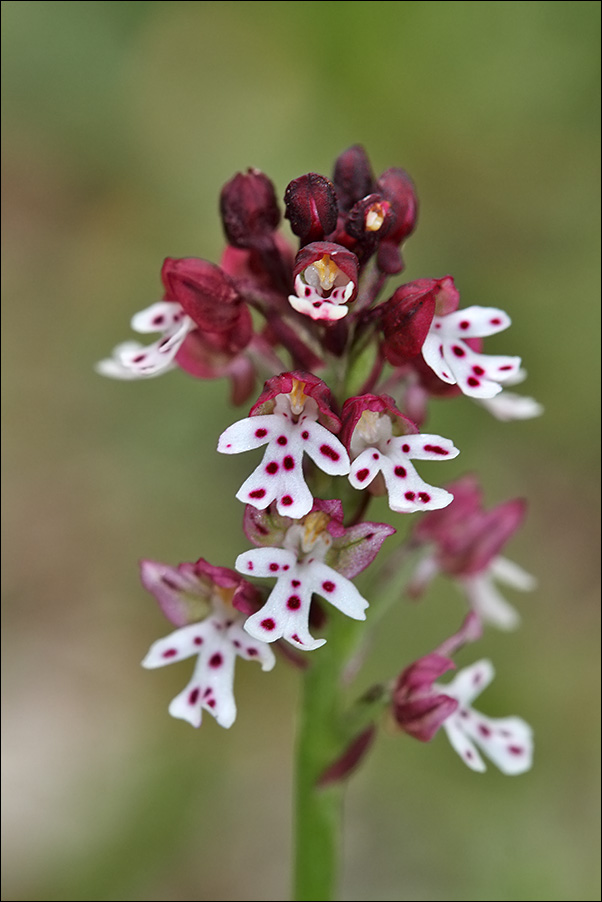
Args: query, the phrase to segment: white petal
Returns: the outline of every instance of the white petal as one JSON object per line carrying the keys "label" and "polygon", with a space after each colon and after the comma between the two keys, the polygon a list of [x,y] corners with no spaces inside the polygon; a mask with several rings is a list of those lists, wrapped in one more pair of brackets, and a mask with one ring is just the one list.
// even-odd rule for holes
{"label": "white petal", "polygon": [[306,420],[299,424],[296,430],[301,437],[305,451],[322,471],[330,475],[348,475],[350,468],[350,461],[346,450],[340,441],[328,430],[318,422]]}
{"label": "white petal", "polygon": [[440,509],[445,507],[453,501],[453,495],[446,490],[429,485],[419,476],[409,458],[400,456],[393,459],[389,457],[383,457],[382,464],[382,470],[389,498],[389,505],[393,511],[403,513]]}
{"label": "white petal", "polygon": [[510,377],[519,370],[521,361],[519,357],[514,357],[498,355],[487,355],[476,352],[463,342],[458,340],[445,345],[444,350],[446,363],[453,373],[457,383],[464,394],[470,397],[482,399],[492,398],[503,390],[499,382]]}
{"label": "white petal", "polygon": [[431,330],[424,341],[421,351],[423,358],[427,364],[441,380],[449,384],[456,384],[456,378],[445,357],[445,346],[441,336]]}
{"label": "white petal", "polygon": [[112,378],[129,381],[137,380],[143,378],[152,378],[161,375],[165,372],[177,368],[175,363],[171,363],[159,371],[151,372],[142,372],[125,365],[122,361],[122,357],[138,353],[145,347],[138,342],[123,342],[115,348],[113,352],[113,357],[99,361],[95,366],[95,370],[101,375]]}
{"label": "white petal", "polygon": [[513,588],[523,591],[530,591],[536,588],[537,584],[536,578],[530,574],[517,564],[502,556],[498,556],[493,559],[490,564],[490,571],[495,578]]}
{"label": "white petal", "polygon": [[236,560],[235,567],[239,572],[249,576],[264,577],[276,577],[289,572],[296,566],[297,560],[296,555],[287,549],[267,547],[263,548],[252,549],[239,555]]}
{"label": "white petal", "polygon": [[280,638],[284,638],[297,648],[304,650],[314,650],[326,643],[324,639],[315,640],[309,632],[308,623],[312,592],[307,580],[294,568],[289,574],[281,576],[265,604],[260,611],[248,618],[244,625],[245,631],[255,638],[265,642],[272,642]]}
{"label": "white petal", "polygon": [[476,576],[462,578],[461,582],[471,607],[484,622],[489,622],[498,628],[506,631],[515,629],[520,623],[520,616],[513,606],[503,597],[494,584],[491,573],[487,572]]}
{"label": "white petal", "polygon": [[349,481],[354,488],[360,490],[368,486],[380,472],[382,455],[371,447],[364,451],[352,462],[349,475]]}
{"label": "white petal", "polygon": [[468,767],[477,772],[484,772],[486,767],[474,744],[466,734],[462,728],[460,714],[457,712],[444,721],[443,725],[451,745]]}
{"label": "white petal", "polygon": [[135,314],[131,321],[131,328],[138,333],[166,333],[174,331],[179,327],[185,315],[181,305],[175,302],[164,301],[155,303],[149,307]]}
{"label": "white petal", "polygon": [[402,450],[406,446],[410,450],[401,452],[413,459],[438,460],[453,459],[458,456],[460,452],[454,445],[452,441],[441,436],[420,433],[396,438],[392,440],[396,449]]}
{"label": "white petal", "polygon": [[544,411],[543,406],[532,397],[523,396],[504,390],[493,399],[480,399],[480,403],[497,419],[502,422],[531,419],[541,415]]}
{"label": "white petal", "polygon": [[442,326],[441,331],[448,335],[454,335],[465,338],[486,337],[507,329],[511,324],[511,319],[503,310],[489,307],[483,307],[475,305],[455,312],[442,317],[435,317],[434,321],[440,322]]}
{"label": "white petal", "polygon": [[137,350],[123,350],[123,345],[118,355],[118,360],[126,367],[143,376],[154,375],[166,371],[171,365],[176,355],[187,335],[195,326],[191,318],[185,317],[177,331],[170,335],[161,338],[152,344]]}
{"label": "white petal", "polygon": [[458,673],[450,683],[438,685],[441,690],[458,701],[461,707],[469,707],[474,699],[490,684],[494,677],[495,673],[492,663],[488,659],[483,659],[465,668]]}
{"label": "white petal", "polygon": [[319,595],[347,616],[357,620],[366,620],[365,610],[369,605],[351,581],[323,563],[318,561],[313,561],[305,566],[310,574],[312,591]]}
{"label": "white petal", "polygon": [[234,622],[227,630],[228,639],[236,650],[237,655],[246,660],[257,660],[261,665],[262,671],[271,671],[275,665],[276,661],[273,651],[265,642],[251,640],[243,628],[243,624],[239,622]]}
{"label": "white petal", "polygon": [[305,298],[300,298],[295,295],[290,295],[288,298],[290,305],[298,312],[309,317],[313,320],[318,320],[335,321],[344,318],[348,312],[348,307],[342,304],[333,304],[327,299],[320,299],[312,301]]}
{"label": "white petal", "polygon": [[285,435],[291,426],[282,416],[271,414],[254,417],[248,417],[236,422],[227,428],[220,436],[217,449],[220,453],[229,454],[241,453],[261,446],[269,442],[281,430],[285,430]]}
{"label": "white petal", "polygon": [[529,770],[532,764],[533,746],[532,730],[526,722],[519,717],[489,718],[477,712],[471,711],[471,717],[462,722],[462,726],[467,734],[505,775],[516,775]]}
{"label": "white petal", "polygon": [[203,708],[213,715],[222,727],[229,728],[236,718],[236,707],[233,694],[235,651],[231,644],[221,635],[215,635],[209,648],[199,657],[192,679],[184,690],[171,701],[168,712],[174,717],[186,720],[196,727],[200,726]]}
{"label": "white petal", "polygon": [[152,646],[142,662],[142,666],[148,669],[152,669],[176,662],[197,654],[206,646],[211,629],[211,620],[191,624],[176,630],[168,636],[156,641]]}

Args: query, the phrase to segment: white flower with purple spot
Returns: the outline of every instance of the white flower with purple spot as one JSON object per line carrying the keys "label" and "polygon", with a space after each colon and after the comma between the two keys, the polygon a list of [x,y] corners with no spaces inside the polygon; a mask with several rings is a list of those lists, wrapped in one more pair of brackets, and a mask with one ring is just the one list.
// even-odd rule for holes
{"label": "white flower with purple spot", "polygon": [[349,458],[343,445],[327,428],[319,423],[320,408],[315,399],[303,393],[306,383],[293,378],[291,391],[274,395],[273,413],[249,416],[227,428],[219,438],[218,451],[225,454],[236,454],[268,444],[262,462],[242,485],[236,495],[239,500],[263,511],[272,501],[276,501],[278,512],[294,519],[301,518],[312,509],[313,498],[303,476],[303,457],[305,452],[322,471],[330,475],[347,475],[349,471]]}
{"label": "white flower with purple spot", "polygon": [[460,452],[450,440],[437,435],[420,434],[415,425],[397,409],[392,398],[388,396],[364,395],[348,399],[343,408],[343,434],[352,459],[349,480],[353,487],[361,490],[371,485],[378,475],[382,475],[388,495],[390,508],[396,512],[428,511],[443,508],[453,501],[453,495],[444,489],[433,487],[421,479],[411,461],[415,459],[432,460],[454,459]]}
{"label": "white flower with purple spot", "polygon": [[[268,547],[255,548],[238,556],[235,566],[238,571],[248,577],[275,578],[276,584],[264,606],[246,621],[245,630],[255,638],[268,643],[283,638],[296,647],[305,650],[314,650],[325,644],[325,639],[314,639],[309,632],[309,618],[312,596],[316,593],[346,615],[356,620],[365,620],[365,610],[369,605],[350,580],[324,562],[324,558],[333,544],[333,540],[326,527],[329,517],[319,512],[312,512],[303,525],[299,524],[289,527],[285,535],[282,548]],[[379,543],[385,538],[383,533]]]}
{"label": "white flower with purple spot", "polygon": [[356,256],[347,249],[334,243],[321,241],[308,244],[301,248],[297,256],[293,273],[295,294],[288,296],[289,303],[297,312],[319,321],[338,321],[348,314],[348,305],[356,296],[358,285],[358,261]]}
{"label": "white flower with purple spot", "polygon": [[263,642],[250,639],[243,627],[243,617],[224,607],[221,611],[216,604],[213,614],[203,621],[182,627],[166,637],[155,642],[142,662],[143,667],[150,669],[159,667],[197,656],[192,678],[184,690],[171,701],[168,712],[174,717],[186,720],[197,728],[201,725],[203,708],[212,714],[220,726],[229,728],[237,717],[233,689],[236,657],[259,661],[264,672],[274,668],[275,660],[272,650]]}
{"label": "white flower with purple spot", "polygon": [[100,361],[95,368],[102,375],[124,380],[155,377],[176,367],[174,360],[188,334],[196,327],[194,321],[185,314],[179,303],[167,301],[156,303],[134,315],[131,321],[132,330],[142,334],[161,332],[160,338],[152,344],[145,346],[138,342],[128,342],[120,344],[113,350],[113,357]]}
{"label": "white flower with purple spot", "polygon": [[494,676],[494,668],[490,661],[482,660],[459,672],[449,684],[433,684],[434,692],[441,692],[458,702],[456,710],[445,719],[442,724],[452,746],[471,770],[482,772],[487,769],[480,752],[484,753],[505,775],[516,775],[531,769],[533,750],[532,730],[525,721],[517,717],[489,718],[471,708],[473,700],[490,684]]}
{"label": "white flower with purple spot", "polygon": [[501,383],[514,379],[520,368],[520,357],[485,355],[472,349],[465,339],[479,339],[505,330],[511,323],[509,316],[500,309],[474,306],[442,316],[434,316],[429,331],[422,347],[422,356],[427,364],[441,380],[449,384],[457,384],[465,395],[480,399],[492,398],[503,390]]}

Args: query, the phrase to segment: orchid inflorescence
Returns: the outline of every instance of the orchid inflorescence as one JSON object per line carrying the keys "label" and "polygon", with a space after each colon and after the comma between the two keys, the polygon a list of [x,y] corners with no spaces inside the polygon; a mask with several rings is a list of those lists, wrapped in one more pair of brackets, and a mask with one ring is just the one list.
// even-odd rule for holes
{"label": "orchid inflorescence", "polygon": [[[364,622],[369,605],[352,580],[375,560],[395,526],[364,519],[373,496],[386,495],[397,527],[400,514],[416,514],[402,550],[417,557],[406,593],[417,598],[438,573],[448,576],[468,601],[468,613],[459,631],[372,692],[368,718],[357,735],[347,737],[324,779],[342,779],[365,753],[383,710],[408,735],[428,742],[442,727],[455,750],[472,770],[485,770],[481,751],[505,773],[517,774],[531,767],[531,729],[519,717],[489,718],[474,711],[471,703],[493,678],[492,663],[483,659],[459,672],[450,683],[437,682],[454,665],[451,655],[480,637],[485,622],[510,630],[519,617],[498,592],[493,579],[530,590],[533,578],[498,553],[523,520],[525,503],[516,499],[486,512],[475,476],[461,477],[444,488],[430,485],[420,475],[421,460],[448,461],[460,454],[451,439],[424,430],[431,398],[469,397],[504,421],[538,415],[538,403],[505,390],[524,378],[519,357],[484,354],[483,339],[507,329],[511,319],[500,309],[475,305],[463,307],[452,276],[418,279],[385,294],[388,279],[404,271],[401,247],[416,227],[418,205],[414,185],[405,170],[393,167],[375,179],[364,149],[354,145],[337,158],[332,180],[313,172],[291,181],[284,195],[285,216],[299,242],[297,253],[278,230],[282,217],[271,180],[255,168],[238,174],[222,189],[220,207],[227,243],[219,266],[199,258],[165,259],[162,269],[163,297],[132,318],[133,331],[160,335],[153,343],[126,342],[98,366],[99,373],[119,379],[151,378],[178,368],[199,379],[229,378],[233,404],[243,405],[256,395],[258,379],[266,383],[247,414],[221,433],[216,450],[227,456],[263,448],[263,456],[235,495],[245,505],[243,529],[253,547],[238,556],[230,569],[200,560],[173,566],[145,559],[141,563],[142,583],[177,630],[153,644],[142,665],[151,669],[196,656],[192,680],[170,705],[169,713],[199,727],[204,710],[228,728],[237,716],[233,690],[235,659],[257,660],[265,671],[275,667],[274,646],[286,652],[284,660],[304,666],[328,639],[313,636],[313,630],[327,633],[341,615]],[[384,593],[398,548],[375,575],[375,592]]]}

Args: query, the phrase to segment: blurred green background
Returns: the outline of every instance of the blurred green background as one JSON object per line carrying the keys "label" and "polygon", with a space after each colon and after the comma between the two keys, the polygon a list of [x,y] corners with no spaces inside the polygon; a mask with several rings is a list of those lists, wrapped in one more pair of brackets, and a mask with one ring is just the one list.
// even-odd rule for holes
{"label": "blurred green background", "polygon": [[[250,164],[268,172],[282,194],[289,180],[309,170],[330,175],[335,155],[354,142],[364,143],[377,173],[396,164],[411,171],[421,198],[421,225],[406,246],[406,279],[453,273],[465,304],[501,306],[513,316],[513,328],[488,346],[523,358],[531,376],[524,389],[545,403],[545,418],[504,425],[467,400],[436,404],[430,426],[463,449],[441,479],[478,468],[490,503],[527,495],[531,516],[507,554],[539,577],[535,594],[512,598],[523,612],[523,628],[512,636],[490,631],[459,663],[491,655],[499,675],[480,706],[490,714],[520,713],[537,731],[536,767],[527,776],[476,775],[465,769],[442,735],[426,746],[387,730],[348,791],[342,900],[588,900],[598,898],[597,510],[598,486],[598,120],[599,4],[593,2],[3,2],[4,186],[4,887],[4,900],[277,900],[287,896],[290,843],[291,756],[299,677],[282,663],[267,676],[251,665],[238,667],[239,718],[228,732],[206,717],[200,732],[168,717],[167,704],[189,677],[186,665],[149,673],[138,666],[151,641],[169,631],[154,602],[139,586],[136,562],[142,556],[173,562],[201,557],[227,566],[246,545],[234,493],[250,462],[215,455],[216,436],[233,419],[225,383],[199,383],[180,373],[133,385],[102,380],[91,367],[130,334],[129,316],[159,298],[162,258],[195,255],[218,260],[223,241],[216,206],[221,184]],[[389,678],[448,634],[465,610],[459,596],[441,580],[421,605],[400,604],[376,635],[366,678]]]}

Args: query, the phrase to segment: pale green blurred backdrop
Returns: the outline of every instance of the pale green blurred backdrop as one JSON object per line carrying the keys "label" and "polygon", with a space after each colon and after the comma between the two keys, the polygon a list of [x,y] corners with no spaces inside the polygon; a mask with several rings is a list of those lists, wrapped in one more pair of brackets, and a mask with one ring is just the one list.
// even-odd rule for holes
{"label": "pale green blurred backdrop", "polygon": [[[92,364],[129,335],[129,316],[159,298],[161,261],[166,255],[218,258],[223,243],[216,206],[220,186],[235,172],[253,164],[270,174],[282,194],[289,180],[309,170],[330,174],[335,155],[352,143],[364,143],[377,171],[401,164],[415,177],[421,201],[421,225],[406,246],[407,279],[453,273],[465,304],[503,306],[514,326],[489,347],[523,357],[531,376],[524,389],[546,404],[545,418],[504,426],[467,400],[436,405],[431,425],[463,449],[443,478],[479,468],[489,504],[526,494],[531,515],[508,555],[539,577],[537,593],[513,598],[523,613],[524,627],[513,636],[491,632],[460,661],[491,655],[499,673],[481,706],[491,714],[518,713],[534,725],[538,744],[534,772],[514,779],[468,772],[441,735],[428,747],[386,730],[349,791],[342,900],[587,900],[599,898],[597,871],[598,801],[597,609],[598,389],[598,115],[599,3],[589,2],[10,2],[4,4],[4,379],[5,900],[278,900],[288,895],[291,759],[298,677],[282,663],[268,676],[251,665],[238,667],[239,720],[227,732],[207,717],[199,732],[168,717],[167,704],[189,678],[186,664],[149,674],[138,666],[149,644],[169,628],[138,584],[136,561],[143,555],[173,562],[201,557],[228,566],[246,546],[234,493],[250,462],[215,455],[216,436],[232,419],[224,383],[199,383],[178,372],[146,383],[122,384],[95,377]],[[459,597],[441,581],[421,605],[401,603],[376,637],[367,678],[388,678],[450,633],[464,611]]]}

